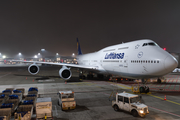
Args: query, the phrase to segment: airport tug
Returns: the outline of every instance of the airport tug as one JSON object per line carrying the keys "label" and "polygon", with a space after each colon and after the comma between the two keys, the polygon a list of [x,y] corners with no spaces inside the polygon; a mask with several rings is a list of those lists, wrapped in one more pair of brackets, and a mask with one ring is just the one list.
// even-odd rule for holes
{"label": "airport tug", "polygon": [[112,103],[112,107],[113,107],[115,111],[122,110],[129,112],[135,117],[139,116],[138,115],[142,117],[143,117],[149,113],[148,108],[148,106],[144,104],[140,103],[141,99],[141,96],[136,95],[124,92],[122,93],[117,93],[116,96],[116,100],[113,100]]}
{"label": "airport tug", "polygon": [[62,110],[75,109],[76,107],[76,102],[74,96],[74,92],[72,91],[59,91],[59,94],[58,103],[61,107]]}

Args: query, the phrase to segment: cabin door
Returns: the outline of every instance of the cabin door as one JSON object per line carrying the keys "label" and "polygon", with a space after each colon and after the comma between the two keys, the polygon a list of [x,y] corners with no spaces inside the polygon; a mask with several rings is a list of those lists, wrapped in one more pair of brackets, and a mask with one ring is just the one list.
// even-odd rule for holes
{"label": "cabin door", "polygon": [[121,72],[126,73],[128,72],[128,56],[125,56],[124,60],[123,71]]}

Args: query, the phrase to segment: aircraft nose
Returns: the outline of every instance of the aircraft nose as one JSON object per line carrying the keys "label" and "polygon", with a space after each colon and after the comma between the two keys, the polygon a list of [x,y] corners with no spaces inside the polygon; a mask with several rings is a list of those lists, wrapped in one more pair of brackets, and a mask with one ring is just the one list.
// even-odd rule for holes
{"label": "aircraft nose", "polygon": [[176,60],[177,59],[172,56],[168,56],[168,58],[167,56],[164,62],[165,69],[171,72],[173,70],[178,66],[178,61]]}

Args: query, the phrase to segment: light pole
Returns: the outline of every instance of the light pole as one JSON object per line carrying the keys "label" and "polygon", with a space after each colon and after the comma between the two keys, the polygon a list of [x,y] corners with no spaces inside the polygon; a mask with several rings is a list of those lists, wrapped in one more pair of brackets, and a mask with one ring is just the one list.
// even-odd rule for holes
{"label": "light pole", "polygon": [[41,49],[41,54],[43,62],[45,62],[45,55],[43,54],[46,50],[45,49]]}

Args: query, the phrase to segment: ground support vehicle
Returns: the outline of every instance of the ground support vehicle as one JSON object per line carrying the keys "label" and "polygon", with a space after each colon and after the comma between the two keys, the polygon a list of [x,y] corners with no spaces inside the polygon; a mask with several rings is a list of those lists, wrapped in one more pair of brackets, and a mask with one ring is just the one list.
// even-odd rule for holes
{"label": "ground support vehicle", "polygon": [[23,88],[16,88],[18,89],[12,91],[15,93],[22,93],[22,99],[24,96],[25,89]]}
{"label": "ground support vehicle", "polygon": [[116,96],[115,100],[112,101],[112,107],[113,107],[115,111],[122,110],[129,112],[135,117],[139,116],[138,115],[142,117],[143,117],[149,113],[148,108],[148,106],[144,104],[141,103],[140,100],[141,102],[141,97],[137,95],[124,92],[122,93],[117,93]]}
{"label": "ground support vehicle", "polygon": [[17,95],[19,100],[19,102],[21,102],[23,97],[22,93],[14,93],[10,96],[15,95]]}
{"label": "ground support vehicle", "polygon": [[3,93],[1,94],[4,94],[8,96],[12,94],[11,90],[5,90],[1,92]]}
{"label": "ground support vehicle", "polygon": [[17,110],[18,111],[14,113],[14,120],[31,120],[31,119],[33,112],[33,105],[20,105]]}
{"label": "ground support vehicle", "polygon": [[6,88],[6,90],[10,90],[12,95],[14,88]]}
{"label": "ground support vehicle", "polygon": [[[17,108],[19,103],[19,99],[10,99],[6,101],[5,102],[3,108],[11,108],[11,113],[14,113]],[[1,107],[2,109],[2,106]]]}
{"label": "ground support vehicle", "polygon": [[30,89],[29,87],[28,94],[29,95],[35,94],[37,98],[38,96],[38,88],[36,87],[31,87]]}
{"label": "ground support vehicle", "polygon": [[0,120],[10,120],[11,116],[11,108],[3,108],[5,109],[0,109]]}
{"label": "ground support vehicle", "polygon": [[36,96],[32,97],[34,96],[30,97],[27,97],[27,96],[22,100],[22,104],[30,104],[34,106],[32,107],[35,107],[37,98]]}
{"label": "ground support vehicle", "polygon": [[76,102],[74,96],[74,92],[72,91],[59,91],[58,95],[59,93],[58,103],[61,107],[62,110],[75,109],[76,107]]}
{"label": "ground support vehicle", "polygon": [[0,105],[5,102],[5,101],[9,99],[8,95],[1,93],[0,94]]}
{"label": "ground support vehicle", "polygon": [[46,119],[44,118],[48,119],[52,119],[53,118],[52,109],[52,103],[51,98],[37,98],[36,105],[36,119],[44,119],[42,118]]}

